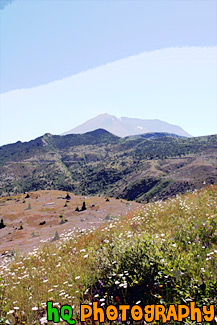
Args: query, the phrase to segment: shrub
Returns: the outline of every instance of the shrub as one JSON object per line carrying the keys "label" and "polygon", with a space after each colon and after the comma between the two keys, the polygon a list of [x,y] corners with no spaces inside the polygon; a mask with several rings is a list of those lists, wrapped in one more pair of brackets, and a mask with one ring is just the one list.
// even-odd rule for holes
{"label": "shrub", "polygon": [[69,194],[68,192],[65,198],[66,200],[70,200],[71,198],[71,196]]}
{"label": "shrub", "polygon": [[31,208],[31,203],[29,203],[28,206],[27,210],[31,209],[32,207]]}
{"label": "shrub", "polygon": [[6,226],[3,221],[3,219],[1,219],[0,225],[0,229],[2,229],[6,227]]}
{"label": "shrub", "polygon": [[82,211],[86,210],[86,206],[85,202],[83,202],[81,210]]}

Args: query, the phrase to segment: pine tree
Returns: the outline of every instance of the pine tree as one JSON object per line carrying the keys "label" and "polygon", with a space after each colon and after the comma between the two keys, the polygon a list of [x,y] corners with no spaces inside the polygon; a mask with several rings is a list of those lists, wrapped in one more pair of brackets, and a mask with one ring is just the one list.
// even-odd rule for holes
{"label": "pine tree", "polygon": [[3,229],[5,226],[6,228],[6,226],[3,221],[3,219],[1,219],[0,225],[0,229]]}
{"label": "pine tree", "polygon": [[87,210],[86,209],[86,205],[84,201],[81,209],[81,211]]}

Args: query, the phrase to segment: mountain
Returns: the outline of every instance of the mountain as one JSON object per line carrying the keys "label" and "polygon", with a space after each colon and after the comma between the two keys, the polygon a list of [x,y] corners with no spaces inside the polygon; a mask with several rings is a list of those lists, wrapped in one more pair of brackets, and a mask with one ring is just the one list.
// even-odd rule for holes
{"label": "mountain", "polygon": [[180,127],[175,125],[173,125],[168,123],[157,119],[149,120],[134,118],[123,117],[119,118],[108,114],[101,114],[91,119],[71,130],[64,133],[62,135],[73,134],[81,134],[95,130],[99,128],[104,129],[120,137],[124,137],[128,136],[141,134],[155,132],[163,132],[170,133],[186,137],[190,137],[191,136]]}
{"label": "mountain", "polygon": [[168,197],[191,190],[203,188],[204,184],[212,184],[217,183],[217,135],[189,138],[173,136],[165,133],[157,133],[121,138],[101,129],[83,134],[75,134],[62,136],[47,134],[29,142],[20,142],[0,147],[0,195],[8,195],[30,191],[54,189],[68,191],[83,195],[105,195],[132,200],[145,201]]}

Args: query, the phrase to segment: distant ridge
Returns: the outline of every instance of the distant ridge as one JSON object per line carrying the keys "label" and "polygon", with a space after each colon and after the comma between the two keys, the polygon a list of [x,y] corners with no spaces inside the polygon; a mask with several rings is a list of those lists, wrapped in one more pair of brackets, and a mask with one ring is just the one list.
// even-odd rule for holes
{"label": "distant ridge", "polygon": [[0,147],[0,196],[39,190],[47,190],[52,189],[70,192],[81,195],[103,195],[123,198],[129,200],[139,200],[140,202],[165,198],[190,190],[199,189],[207,185],[217,183],[217,135],[190,138],[162,132],[149,133],[121,138],[103,129],[98,129],[84,134],[71,134],[63,136],[47,134],[28,142],[18,142]]}
{"label": "distant ridge", "polygon": [[191,137],[191,135],[189,134],[180,127],[157,119],[150,120],[146,119],[131,118],[125,117],[118,118],[112,115],[106,114],[101,114],[70,130],[61,135],[76,134],[81,134],[99,129],[104,129],[111,133],[120,137],[124,137],[128,136],[137,135],[156,132],[173,134],[185,137]]}

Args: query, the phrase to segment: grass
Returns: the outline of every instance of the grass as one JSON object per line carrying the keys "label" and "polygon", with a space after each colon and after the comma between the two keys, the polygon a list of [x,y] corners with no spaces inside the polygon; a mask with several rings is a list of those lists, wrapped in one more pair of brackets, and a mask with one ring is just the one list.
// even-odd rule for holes
{"label": "grass", "polygon": [[[6,324],[6,320],[12,324],[42,324],[46,318],[46,302],[51,299],[58,308],[65,304],[73,305],[74,311],[73,317],[79,322],[80,303],[90,304],[97,300],[103,308],[110,304],[133,304],[137,303],[141,306],[160,303],[165,305],[182,303],[187,304],[194,300],[198,307],[217,303],[217,206],[217,186],[210,186],[203,190],[179,196],[175,198],[144,205],[141,210],[110,221],[101,229],[79,230],[66,234],[53,244],[46,245],[41,249],[36,249],[27,255],[16,255],[14,260],[3,263],[0,268],[0,324]],[[190,325],[190,320],[185,322]]]}

